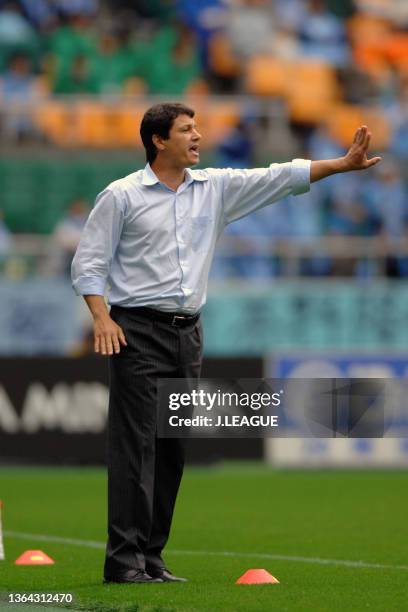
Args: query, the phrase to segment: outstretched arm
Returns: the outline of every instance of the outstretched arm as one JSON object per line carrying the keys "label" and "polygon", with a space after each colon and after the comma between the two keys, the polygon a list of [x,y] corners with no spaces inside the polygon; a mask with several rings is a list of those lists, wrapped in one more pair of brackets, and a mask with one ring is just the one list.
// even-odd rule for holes
{"label": "outstretched arm", "polygon": [[372,133],[368,131],[368,127],[364,125],[356,130],[352,145],[345,156],[337,159],[316,161],[311,161],[311,172],[310,179],[312,183],[336,173],[367,169],[375,165],[381,161],[381,157],[376,157],[368,159],[367,154]]}

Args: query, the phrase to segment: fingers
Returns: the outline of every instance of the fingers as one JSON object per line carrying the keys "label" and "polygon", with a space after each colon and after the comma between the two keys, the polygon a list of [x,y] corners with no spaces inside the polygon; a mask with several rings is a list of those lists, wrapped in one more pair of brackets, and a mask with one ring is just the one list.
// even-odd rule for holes
{"label": "fingers", "polygon": [[353,144],[358,144],[361,133],[361,127],[356,130],[353,141]]}
{"label": "fingers", "polygon": [[96,353],[100,353],[103,355],[112,355],[113,353],[120,354],[120,344],[127,347],[127,342],[123,332],[119,327],[117,332],[110,333],[106,332],[103,334],[96,335],[95,338],[94,348]]}
{"label": "fingers", "polygon": [[364,146],[364,143],[367,137],[368,129],[368,128],[365,124],[358,129],[358,135],[357,144],[360,145]]}
{"label": "fingers", "polygon": [[103,354],[107,354],[112,355],[113,353],[113,340],[112,336],[108,335],[106,335],[104,339],[106,349],[105,353],[103,350],[102,353]]}
{"label": "fingers", "polygon": [[367,130],[364,137],[362,145],[365,150],[368,150],[372,135],[367,128]]}
{"label": "fingers", "polygon": [[113,335],[115,336],[112,336],[112,343],[114,352],[117,354],[120,352],[120,348],[118,336],[117,335]]}
{"label": "fingers", "polygon": [[358,145],[365,146],[367,142],[367,137],[368,139],[368,144],[371,137],[371,133],[368,131],[368,127],[365,125],[361,125],[356,131],[354,136],[353,143]]}
{"label": "fingers", "polygon": [[380,157],[375,157],[367,161],[367,167],[371,167],[382,161],[382,158]]}
{"label": "fingers", "polygon": [[106,355],[107,353],[107,345],[105,336],[102,335],[100,338],[100,352],[102,355]]}
{"label": "fingers", "polygon": [[[127,346],[127,342],[124,334],[122,329],[120,327],[118,333],[120,343],[124,346]],[[119,352],[118,350],[117,352]]]}

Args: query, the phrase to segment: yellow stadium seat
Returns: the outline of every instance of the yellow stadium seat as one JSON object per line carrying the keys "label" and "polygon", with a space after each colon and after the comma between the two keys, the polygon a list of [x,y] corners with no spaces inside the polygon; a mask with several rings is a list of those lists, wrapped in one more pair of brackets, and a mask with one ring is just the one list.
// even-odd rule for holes
{"label": "yellow stadium seat", "polygon": [[196,111],[196,117],[198,129],[202,134],[202,146],[204,149],[216,146],[239,121],[240,114],[238,105],[234,102],[228,101],[211,101],[204,96],[200,96],[200,98],[194,98],[191,104]]}
{"label": "yellow stadium seat", "polygon": [[330,135],[343,147],[348,148],[352,142],[356,129],[361,125],[367,125],[372,133],[372,140],[371,147],[376,150],[383,150],[388,146],[390,139],[390,126],[384,113],[378,108],[368,108],[356,105],[339,104],[332,108],[331,114],[327,116],[326,121]]}
{"label": "yellow stadium seat", "polygon": [[222,32],[217,32],[210,38],[208,50],[208,59],[209,67],[214,74],[220,77],[229,78],[233,78],[239,76],[241,72],[241,64],[234,54],[228,39]]}
{"label": "yellow stadium seat", "polygon": [[250,58],[247,62],[245,68],[245,87],[248,93],[261,96],[284,96],[290,86],[288,79],[288,66],[287,62],[269,56],[261,55]]}
{"label": "yellow stadium seat", "polygon": [[53,100],[46,100],[34,112],[34,120],[37,127],[40,131],[50,143],[65,147],[75,144],[72,129],[72,111],[70,107],[61,102]]}
{"label": "yellow stadium seat", "polygon": [[82,146],[99,148],[105,146],[109,138],[108,134],[105,108],[102,104],[96,101],[79,101],[76,105],[75,115],[78,144]]}
{"label": "yellow stadium seat", "polygon": [[354,46],[361,44],[375,44],[385,39],[392,30],[392,25],[387,19],[378,16],[357,12],[347,21],[347,28],[351,43]]}
{"label": "yellow stadium seat", "polygon": [[119,117],[116,134],[116,144],[124,147],[137,148],[142,148],[142,143],[140,137],[140,126],[145,109],[145,106],[132,103],[120,105],[119,113]]}
{"label": "yellow stadium seat", "polygon": [[292,65],[288,73],[288,81],[289,85],[286,98],[289,112],[292,120],[301,123],[318,123],[329,113],[332,106],[339,98],[340,90],[334,70],[330,65],[314,61],[304,61]]}
{"label": "yellow stadium seat", "polygon": [[386,45],[386,55],[388,60],[393,64],[397,66],[401,65],[406,66],[408,59],[408,33],[395,33],[388,37]]}

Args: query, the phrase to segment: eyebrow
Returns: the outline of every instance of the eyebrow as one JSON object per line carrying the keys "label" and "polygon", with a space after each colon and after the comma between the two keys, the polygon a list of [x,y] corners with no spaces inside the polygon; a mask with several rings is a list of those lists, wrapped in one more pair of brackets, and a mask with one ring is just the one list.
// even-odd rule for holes
{"label": "eyebrow", "polygon": [[197,124],[194,122],[190,123],[186,123],[179,126],[181,130],[187,127],[193,127],[195,129],[197,128]]}

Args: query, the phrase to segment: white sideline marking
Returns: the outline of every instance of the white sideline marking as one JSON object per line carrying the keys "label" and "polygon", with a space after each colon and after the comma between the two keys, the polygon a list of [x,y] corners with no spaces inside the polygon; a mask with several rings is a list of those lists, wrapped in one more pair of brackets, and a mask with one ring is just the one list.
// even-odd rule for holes
{"label": "white sideline marking", "polygon": [[[233,551],[204,551],[182,550],[171,550],[166,550],[166,554],[172,555],[199,556],[241,557],[255,558],[260,559],[307,563],[325,565],[336,565],[348,567],[367,569],[377,569],[408,570],[408,566],[404,565],[394,565],[374,563],[359,561],[328,559],[313,557],[294,556],[265,553],[231,552]],[[105,549],[105,544],[98,541],[84,540],[39,534],[34,534],[12,531],[4,531],[5,536],[13,538],[32,540],[57,543],[89,548],[101,549]]]}

